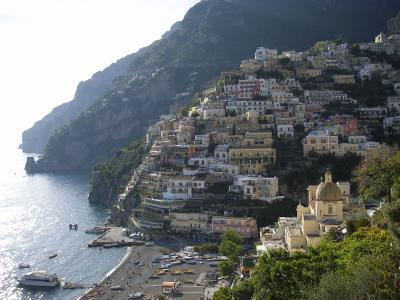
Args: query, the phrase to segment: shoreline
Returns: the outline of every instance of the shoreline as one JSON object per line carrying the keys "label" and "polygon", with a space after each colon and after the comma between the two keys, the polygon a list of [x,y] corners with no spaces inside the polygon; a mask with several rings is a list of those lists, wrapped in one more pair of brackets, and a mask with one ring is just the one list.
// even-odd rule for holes
{"label": "shoreline", "polygon": [[[146,299],[154,299],[159,296],[164,294],[162,287],[163,282],[181,282],[180,291],[175,295],[180,298],[187,300],[197,300],[203,296],[208,285],[204,279],[208,272],[215,273],[215,267],[210,265],[208,260],[203,260],[199,263],[189,264],[185,262],[166,267],[162,267],[162,265],[168,263],[169,259],[161,259],[154,263],[154,257],[161,257],[181,250],[182,245],[180,244],[178,239],[163,235],[156,234],[153,238],[155,244],[152,246],[135,246],[135,249],[131,248],[118,265],[114,269],[107,273],[105,277],[98,285],[91,288],[82,295],[78,300],[111,300],[126,300],[132,293],[141,292]],[[159,275],[157,278],[148,278],[161,268],[170,270]],[[117,289],[111,289],[112,286],[121,286]],[[201,278],[201,283],[197,284],[199,278]],[[179,272],[174,274],[172,270]],[[216,289],[212,285],[211,290]],[[137,263],[142,261],[142,265]]]}
{"label": "shoreline", "polygon": [[131,257],[134,253],[135,251],[134,246],[129,246],[126,253],[120,262],[104,276],[104,277],[97,285],[92,287],[83,293],[77,300],[85,300],[90,299],[86,297],[89,293],[93,292],[96,287],[100,287],[101,286],[107,281],[116,273],[127,264]]}

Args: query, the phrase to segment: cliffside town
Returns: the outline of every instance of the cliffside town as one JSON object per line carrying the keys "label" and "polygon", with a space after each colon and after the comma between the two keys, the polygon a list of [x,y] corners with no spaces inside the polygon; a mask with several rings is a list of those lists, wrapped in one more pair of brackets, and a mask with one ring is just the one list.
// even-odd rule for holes
{"label": "cliffside town", "polygon": [[[160,121],[148,127],[146,138],[147,154],[113,207],[112,221],[116,223],[132,222],[139,227],[195,233],[204,240],[212,240],[228,229],[232,229],[245,238],[258,238],[259,227],[272,224],[279,218],[278,226],[262,228],[260,236],[263,243],[258,250],[262,252],[271,247],[304,248],[317,245],[324,234],[341,226],[345,217],[362,208],[353,196],[348,178],[337,178],[328,170],[318,186],[312,177],[293,192],[294,184],[302,178],[288,179],[288,172],[311,168],[314,160],[324,157],[335,167],[335,159],[354,159],[357,165],[361,158],[384,142],[393,144],[398,141],[400,126],[400,76],[399,67],[400,35],[387,36],[382,33],[375,38],[375,42],[350,45],[341,41],[324,41],[316,43],[314,47],[305,52],[287,51],[280,53],[275,49],[257,48],[253,59],[243,60],[238,69],[223,72],[215,84],[195,97],[192,104],[177,111],[177,106],[171,105],[172,114],[160,116]],[[268,214],[271,205],[287,204],[274,219],[266,221],[260,214]],[[350,175],[353,165],[340,166]],[[319,177],[325,170],[320,167],[316,172]],[[296,196],[305,193],[307,185],[308,197]],[[297,216],[294,207],[301,202],[307,205],[297,205]]]}

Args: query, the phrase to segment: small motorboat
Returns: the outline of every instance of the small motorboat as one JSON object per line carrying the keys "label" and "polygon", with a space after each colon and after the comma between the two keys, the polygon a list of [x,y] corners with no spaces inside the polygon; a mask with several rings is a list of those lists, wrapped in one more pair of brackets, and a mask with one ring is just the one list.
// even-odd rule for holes
{"label": "small motorboat", "polygon": [[78,230],[78,224],[69,224],[69,229],[72,230]]}
{"label": "small motorboat", "polygon": [[30,267],[32,266],[29,264],[21,263],[18,265],[19,269],[31,268]]}
{"label": "small motorboat", "polygon": [[55,252],[54,254],[49,255],[49,259],[52,259],[58,256]]}
{"label": "small motorboat", "polygon": [[135,292],[131,293],[128,297],[128,300],[136,299],[140,299],[143,298],[144,294],[145,293],[139,292]]}

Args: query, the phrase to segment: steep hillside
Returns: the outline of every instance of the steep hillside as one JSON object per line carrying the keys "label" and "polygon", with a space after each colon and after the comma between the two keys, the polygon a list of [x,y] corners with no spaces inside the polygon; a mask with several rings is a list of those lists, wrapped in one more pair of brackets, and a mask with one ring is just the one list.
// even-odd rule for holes
{"label": "steep hillside", "polygon": [[[97,78],[93,78],[93,85],[101,87],[92,93],[99,99],[85,111],[89,105],[82,105],[76,110],[72,109],[72,115],[80,116],[56,131],[46,148],[45,157],[41,163],[43,170],[62,171],[82,169],[86,170],[97,162],[105,160],[119,147],[142,135],[147,125],[163,113],[168,113],[170,104],[177,101],[176,95],[185,92],[186,96],[177,99],[183,102],[189,99],[191,94],[203,87],[223,70],[236,66],[240,60],[251,56],[257,46],[263,45],[280,49],[306,49],[318,40],[340,38],[352,41],[360,41],[369,40],[380,31],[385,30],[386,21],[400,9],[400,2],[396,0],[332,0],[328,1],[314,0],[210,0],[201,2],[188,11],[183,21],[177,23],[162,38],[132,57],[125,60],[129,67],[120,69],[114,78],[106,81],[110,84],[97,84]],[[42,149],[48,137],[39,126],[35,127],[25,134],[24,145],[28,141],[39,141],[35,149]],[[90,97],[86,104],[92,104],[95,97]],[[52,113],[45,118],[54,119],[56,114]],[[58,125],[65,125],[67,120],[61,120]],[[47,133],[55,127],[46,128]],[[42,135],[44,139],[39,139],[37,135]]]}
{"label": "steep hillside", "polygon": [[99,97],[103,95],[106,90],[111,84],[114,79],[119,76],[126,73],[130,65],[136,56],[136,54],[133,54],[119,60],[104,70],[94,74],[91,79],[79,83],[73,99],[72,101],[65,103],[55,108],[47,115],[43,119],[36,122],[33,127],[23,132],[22,137],[22,143],[21,147],[24,152],[39,153],[44,153],[45,147],[51,137],[56,129],[68,123],[80,115],[79,114],[95,103]]}

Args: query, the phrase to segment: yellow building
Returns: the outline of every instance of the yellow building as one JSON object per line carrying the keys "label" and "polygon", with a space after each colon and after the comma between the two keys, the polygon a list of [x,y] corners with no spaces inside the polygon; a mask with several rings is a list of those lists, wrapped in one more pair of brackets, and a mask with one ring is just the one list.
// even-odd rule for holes
{"label": "yellow building", "polygon": [[229,164],[239,165],[240,169],[240,174],[250,174],[259,175],[263,173],[266,169],[268,165],[275,163],[276,159],[276,149],[268,148],[264,146],[239,146],[233,147],[229,150]]}
{"label": "yellow building", "polygon": [[272,131],[267,131],[263,132],[246,132],[242,141],[241,140],[241,145],[247,147],[254,146],[258,146],[271,147],[273,143],[273,138]]}
{"label": "yellow building", "polygon": [[354,85],[355,83],[355,78],[353,74],[349,74],[351,75],[334,75],[333,77],[335,84],[341,84],[350,85]]}
{"label": "yellow building", "polygon": [[298,223],[294,226],[285,228],[285,242],[289,250],[305,249],[310,246],[314,247],[318,245],[323,235],[329,232],[330,229],[339,227],[343,222],[343,208],[345,200],[344,193],[341,188],[343,184],[337,184],[332,181],[332,174],[328,169],[325,175],[325,180],[316,186],[309,186],[308,191],[308,197],[309,205],[306,207],[298,204],[297,211],[297,215]]}

